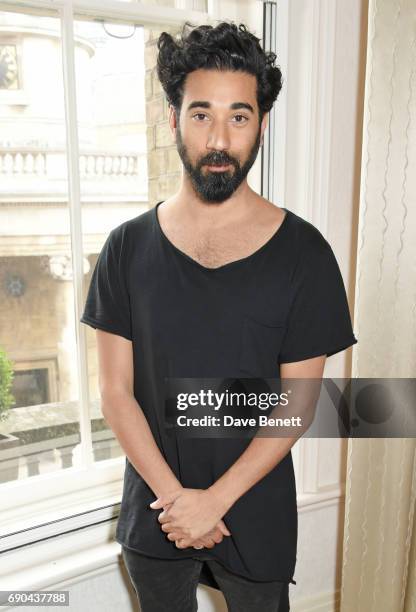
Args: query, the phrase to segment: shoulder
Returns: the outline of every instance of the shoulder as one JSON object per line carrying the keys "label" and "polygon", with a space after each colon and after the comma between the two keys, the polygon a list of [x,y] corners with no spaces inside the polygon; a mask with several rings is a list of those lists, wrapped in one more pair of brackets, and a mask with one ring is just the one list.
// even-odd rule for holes
{"label": "shoulder", "polygon": [[299,254],[306,256],[327,251],[331,248],[329,243],[318,228],[302,217],[292,211],[288,211],[291,218],[292,235],[291,237],[294,245]]}
{"label": "shoulder", "polygon": [[291,224],[290,241],[292,257],[291,276],[293,282],[297,283],[310,282],[320,277],[333,278],[339,276],[339,267],[333,250],[331,246],[320,230],[310,222],[290,211],[291,219]]}
{"label": "shoulder", "polygon": [[135,246],[139,246],[144,244],[144,240],[149,238],[151,232],[154,210],[151,208],[130,219],[126,220],[115,227],[109,232],[108,240],[111,246],[116,249],[126,251]]}
{"label": "shoulder", "polygon": [[321,232],[313,224],[289,209],[283,206],[278,206],[259,195],[256,202],[261,204],[265,212],[265,218],[273,221],[276,217],[276,210],[278,210],[283,222],[289,226],[290,230],[287,234],[290,240],[290,243],[294,249],[295,253],[303,253],[306,255],[326,250],[331,247]]}

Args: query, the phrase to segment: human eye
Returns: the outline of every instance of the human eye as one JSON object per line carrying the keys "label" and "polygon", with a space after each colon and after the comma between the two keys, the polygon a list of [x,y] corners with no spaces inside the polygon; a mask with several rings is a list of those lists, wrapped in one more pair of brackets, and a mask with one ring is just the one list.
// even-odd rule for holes
{"label": "human eye", "polygon": [[[204,117],[208,116],[204,113],[200,112],[199,113],[195,113],[193,116],[193,118],[198,117]],[[199,121],[198,119],[197,121]]]}
{"label": "human eye", "polygon": [[240,121],[236,121],[236,123],[243,124],[241,123],[245,123],[249,120],[248,117],[245,116],[241,114],[239,114],[234,116],[234,119],[238,117],[242,118],[242,120]]}

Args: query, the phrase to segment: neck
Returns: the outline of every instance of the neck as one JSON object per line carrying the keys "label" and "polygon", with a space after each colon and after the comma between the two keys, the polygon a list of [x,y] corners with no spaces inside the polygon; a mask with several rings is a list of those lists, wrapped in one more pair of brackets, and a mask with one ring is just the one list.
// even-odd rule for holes
{"label": "neck", "polygon": [[241,219],[250,211],[258,195],[249,186],[246,178],[240,185],[230,198],[220,203],[214,202],[207,202],[201,199],[195,190],[190,179],[185,171],[183,171],[179,190],[170,198],[171,204],[178,214],[193,221],[198,225],[204,225],[205,223],[211,227],[228,225]]}

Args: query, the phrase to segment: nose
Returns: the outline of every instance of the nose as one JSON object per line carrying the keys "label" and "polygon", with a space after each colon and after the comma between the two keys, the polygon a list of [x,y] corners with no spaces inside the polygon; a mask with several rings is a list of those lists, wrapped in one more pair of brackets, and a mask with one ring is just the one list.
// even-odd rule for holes
{"label": "nose", "polygon": [[221,122],[216,122],[214,121],[211,128],[208,136],[207,145],[207,149],[219,150],[225,150],[229,149],[230,145],[230,141],[228,129],[227,125]]}

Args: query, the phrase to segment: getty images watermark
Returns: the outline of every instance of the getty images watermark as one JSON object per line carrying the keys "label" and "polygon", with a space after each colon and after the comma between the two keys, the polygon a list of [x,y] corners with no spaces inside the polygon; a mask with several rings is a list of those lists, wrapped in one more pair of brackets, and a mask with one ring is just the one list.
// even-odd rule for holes
{"label": "getty images watermark", "polygon": [[363,378],[322,379],[274,378],[165,378],[165,427],[169,434],[178,437],[212,437],[216,438],[245,437],[296,437],[300,436],[336,438],[355,437],[360,438],[416,437],[416,378],[369,379]]}

